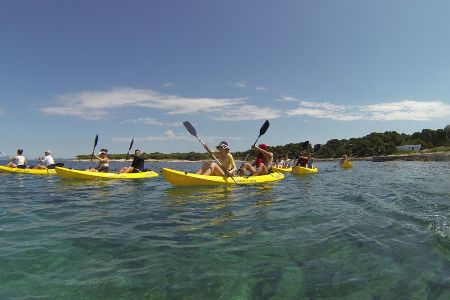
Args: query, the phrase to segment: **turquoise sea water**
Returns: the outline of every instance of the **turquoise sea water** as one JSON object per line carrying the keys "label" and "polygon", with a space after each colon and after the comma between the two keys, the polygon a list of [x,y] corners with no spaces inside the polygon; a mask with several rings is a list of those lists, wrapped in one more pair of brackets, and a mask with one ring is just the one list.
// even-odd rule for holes
{"label": "turquoise sea water", "polygon": [[[337,169],[335,162],[317,163],[319,174],[304,176],[287,175],[284,181],[259,186],[188,188],[173,187],[161,177],[149,180],[96,182],[63,180],[56,176],[43,177],[26,175],[0,174],[0,299],[326,299],[450,299],[450,163],[392,162],[387,163],[355,162],[352,170]],[[163,166],[187,170],[196,169],[200,164],[167,163],[149,165],[156,170]],[[66,162],[73,167],[84,168],[89,164]]]}

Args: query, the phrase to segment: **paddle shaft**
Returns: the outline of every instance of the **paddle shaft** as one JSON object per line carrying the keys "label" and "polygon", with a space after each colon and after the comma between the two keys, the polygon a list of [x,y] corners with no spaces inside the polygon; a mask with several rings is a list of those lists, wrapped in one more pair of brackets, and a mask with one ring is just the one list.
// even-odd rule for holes
{"label": "paddle shaft", "polygon": [[[255,141],[252,147],[252,148],[257,145],[256,144],[261,136],[266,132],[270,125],[269,121],[267,119],[263,124],[261,128],[260,129],[259,135]],[[252,149],[250,149],[240,167],[237,172],[239,173],[241,171],[244,164],[247,160],[250,154]]]}
{"label": "paddle shaft", "polygon": [[[251,152],[251,149],[250,149],[246,156],[244,160],[241,164],[240,169],[239,167],[238,172],[241,171],[244,164],[247,160]],[[255,142],[255,144],[254,142],[252,149],[255,145],[256,147],[256,144],[261,136],[262,135],[259,135]]]}

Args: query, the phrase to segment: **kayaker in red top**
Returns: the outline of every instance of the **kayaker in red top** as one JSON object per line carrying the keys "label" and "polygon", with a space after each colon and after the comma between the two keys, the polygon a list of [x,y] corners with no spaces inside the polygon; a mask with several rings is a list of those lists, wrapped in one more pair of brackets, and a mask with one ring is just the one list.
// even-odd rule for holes
{"label": "kayaker in red top", "polygon": [[240,175],[244,175],[246,170],[250,172],[252,176],[261,175],[265,175],[269,173],[272,167],[273,159],[273,153],[268,151],[266,144],[261,144],[258,146],[252,145],[252,150],[256,150],[258,152],[256,160],[252,166],[250,163],[244,163],[240,171]]}

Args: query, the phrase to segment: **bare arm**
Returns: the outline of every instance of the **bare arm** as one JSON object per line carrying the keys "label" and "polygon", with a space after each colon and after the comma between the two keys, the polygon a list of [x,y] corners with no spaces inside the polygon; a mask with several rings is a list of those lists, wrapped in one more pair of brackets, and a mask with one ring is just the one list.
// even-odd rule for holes
{"label": "bare arm", "polygon": [[260,152],[264,155],[269,157],[273,159],[273,153],[271,152],[269,152],[257,146],[254,146],[254,150],[255,149]]}

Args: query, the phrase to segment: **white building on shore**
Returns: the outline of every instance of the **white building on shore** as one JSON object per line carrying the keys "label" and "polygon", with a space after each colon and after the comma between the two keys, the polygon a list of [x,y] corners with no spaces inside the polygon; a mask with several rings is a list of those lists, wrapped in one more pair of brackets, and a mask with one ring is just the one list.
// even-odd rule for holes
{"label": "white building on shore", "polygon": [[420,151],[421,149],[421,145],[419,144],[415,145],[407,145],[397,146],[397,150],[400,151]]}

